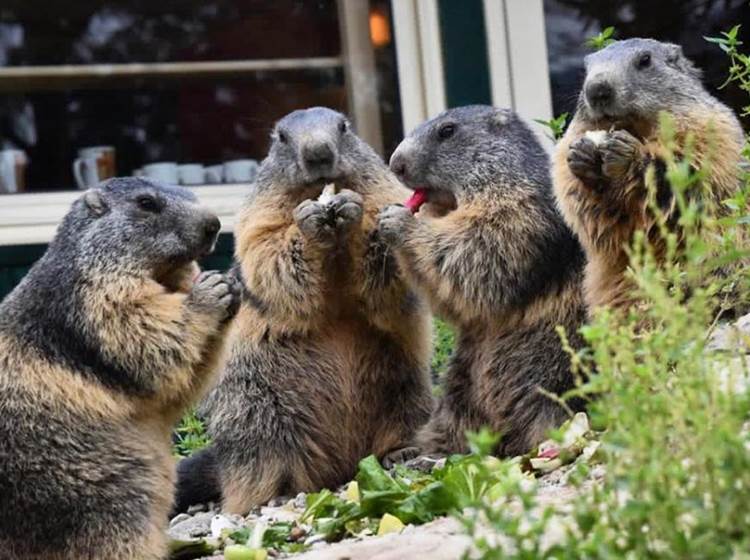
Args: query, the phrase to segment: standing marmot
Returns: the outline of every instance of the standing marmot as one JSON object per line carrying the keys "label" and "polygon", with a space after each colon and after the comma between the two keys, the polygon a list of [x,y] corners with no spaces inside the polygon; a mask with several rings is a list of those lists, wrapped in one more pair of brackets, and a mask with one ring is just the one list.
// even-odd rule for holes
{"label": "standing marmot", "polygon": [[521,454],[542,440],[549,429],[560,424],[567,417],[562,407],[536,388],[559,394],[574,386],[568,358],[554,329],[561,324],[572,336],[585,315],[580,286],[584,260],[581,248],[557,211],[550,183],[548,157],[528,127],[512,112],[480,105],[450,110],[421,125],[402,142],[391,158],[391,169],[416,191],[408,204],[414,209],[426,202],[416,217],[404,206],[391,206],[382,212],[379,224],[380,235],[395,249],[399,262],[415,287],[424,290],[435,311],[458,329],[458,345],[445,377],[445,395],[419,439],[424,453],[466,452],[465,432],[487,425],[503,434],[498,452],[503,455]]}
{"label": "standing marmot", "polygon": [[139,179],[113,179],[88,192],[73,204],[48,250],[0,306],[0,557],[53,560],[103,559],[161,559],[166,555],[165,526],[172,500],[173,466],[170,431],[186,405],[200,394],[218,357],[223,327],[239,304],[237,284],[217,273],[204,273],[190,286],[197,269],[193,260],[212,251],[219,228],[218,218],[198,206],[190,191],[161,186]]}
{"label": "standing marmot", "polygon": [[636,230],[646,231],[659,254],[661,250],[653,214],[648,208],[645,175],[653,163],[656,181],[656,200],[674,225],[677,215],[670,185],[665,178],[664,147],[660,141],[659,112],[666,111],[673,116],[678,147],[684,148],[688,135],[694,135],[693,163],[697,168],[708,162],[708,175],[705,180],[714,202],[718,204],[738,190],[740,153],[744,140],[740,124],[731,110],[706,92],[701,84],[699,71],[684,56],[679,46],[648,39],[631,39],[617,42],[602,50],[586,57],[586,78],[580,95],[577,112],[555,153],[553,168],[554,186],[559,205],[567,222],[582,242],[588,257],[585,279],[585,297],[590,308],[603,305],[624,306],[630,304],[629,285],[624,274],[629,261],[626,252]]}
{"label": "standing marmot", "polygon": [[[245,288],[243,303],[230,335],[231,353],[220,382],[206,401],[213,446],[204,456],[218,461],[224,510],[241,513],[278,495],[333,487],[352,478],[359,460],[371,452],[380,457],[413,443],[414,432],[427,420],[432,404],[429,381],[431,319],[426,305],[402,281],[400,272],[376,231],[377,210],[408,195],[375,153],[351,131],[345,116],[324,107],[292,112],[277,123],[268,157],[263,161],[252,194],[240,216],[236,232],[236,256]],[[339,194],[321,194],[326,183],[334,183]]]}

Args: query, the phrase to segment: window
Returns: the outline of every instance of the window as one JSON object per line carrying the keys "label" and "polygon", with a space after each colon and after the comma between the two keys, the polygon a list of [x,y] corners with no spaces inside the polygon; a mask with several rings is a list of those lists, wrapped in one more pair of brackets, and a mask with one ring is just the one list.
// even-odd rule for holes
{"label": "window", "polygon": [[[85,147],[112,146],[115,166],[99,165],[92,175],[143,173],[143,166],[154,162],[193,163],[210,166],[237,159],[261,160],[268,147],[268,134],[274,121],[293,109],[322,104],[351,114],[360,133],[380,151],[393,147],[401,136],[399,99],[390,5],[387,1],[348,0],[337,4],[334,0],[167,0],[162,2],[81,0],[65,3],[36,0],[9,0],[0,7],[0,144],[0,183],[4,158],[11,149],[23,156],[14,160],[18,180],[4,190],[28,193],[74,189],[73,163],[79,156],[92,157]],[[204,183],[215,183],[233,179],[219,169],[220,175],[206,173]]]}

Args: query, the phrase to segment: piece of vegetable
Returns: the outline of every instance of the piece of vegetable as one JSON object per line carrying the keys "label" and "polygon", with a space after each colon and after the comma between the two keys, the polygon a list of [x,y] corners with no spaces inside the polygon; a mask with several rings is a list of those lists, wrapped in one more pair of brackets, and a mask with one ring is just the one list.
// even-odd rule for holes
{"label": "piece of vegetable", "polygon": [[398,517],[385,513],[382,517],[379,524],[377,534],[379,536],[384,535],[390,533],[400,532],[405,526]]}
{"label": "piece of vegetable", "polygon": [[345,495],[348,500],[356,503],[360,502],[359,486],[357,481],[352,481],[348,484]]}
{"label": "piece of vegetable", "polygon": [[244,545],[231,545],[226,547],[223,552],[225,560],[259,560],[256,554],[257,550]]}

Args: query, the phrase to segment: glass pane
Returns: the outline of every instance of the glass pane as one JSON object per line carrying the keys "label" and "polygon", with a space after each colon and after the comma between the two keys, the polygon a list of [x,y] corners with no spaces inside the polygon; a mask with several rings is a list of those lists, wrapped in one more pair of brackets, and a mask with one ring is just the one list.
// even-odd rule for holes
{"label": "glass pane", "polygon": [[[7,0],[0,8],[0,150],[0,184],[8,167],[9,150],[21,150],[19,191],[34,192],[74,188],[73,165],[84,147],[113,146],[117,175],[130,174],[152,162],[198,163],[208,167],[236,159],[261,159],[267,150],[269,132],[275,120],[295,109],[321,104],[345,112],[348,106],[341,44],[339,12],[335,0],[254,0],[82,1],[59,3],[42,0]],[[370,25],[374,55],[385,150],[395,145],[401,133],[395,58],[389,1],[370,1]],[[285,69],[269,69],[267,61],[281,61]],[[88,169],[83,161],[81,174],[103,172],[99,167]],[[137,63],[165,66],[123,67]],[[203,182],[217,183],[215,173]],[[118,64],[110,69],[91,65]],[[260,69],[251,65],[260,60]]]}
{"label": "glass pane", "polygon": [[750,9],[746,0],[544,0],[546,31],[554,114],[574,111],[578,93],[584,76],[583,58],[590,50],[583,44],[586,38],[609,26],[614,26],[617,31],[616,38],[650,37],[681,44],[685,53],[704,71],[704,81],[711,92],[738,111],[743,103],[743,96],[736,86],[716,91],[726,78],[728,67],[727,57],[717,47],[704,41],[703,36],[715,36],[737,24],[742,24],[745,31],[750,30]]}

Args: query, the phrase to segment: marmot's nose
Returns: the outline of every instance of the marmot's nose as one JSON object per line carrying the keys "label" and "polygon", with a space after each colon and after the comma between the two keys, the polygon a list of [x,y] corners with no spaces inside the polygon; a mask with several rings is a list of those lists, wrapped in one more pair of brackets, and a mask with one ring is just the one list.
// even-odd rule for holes
{"label": "marmot's nose", "polygon": [[390,168],[394,174],[396,174],[399,179],[406,182],[408,173],[407,164],[405,159],[400,153],[396,152],[391,158],[390,163]]}
{"label": "marmot's nose", "polygon": [[215,237],[221,229],[221,223],[217,216],[210,216],[205,219],[203,228],[206,238],[211,238]]}
{"label": "marmot's nose", "polygon": [[303,150],[303,157],[305,164],[309,168],[317,168],[329,166],[332,166],[334,162],[334,153],[330,146],[326,143],[320,143],[318,144],[308,145]]}
{"label": "marmot's nose", "polygon": [[589,104],[596,107],[605,107],[613,102],[615,93],[613,88],[607,81],[598,81],[588,85],[586,89],[586,94]]}

